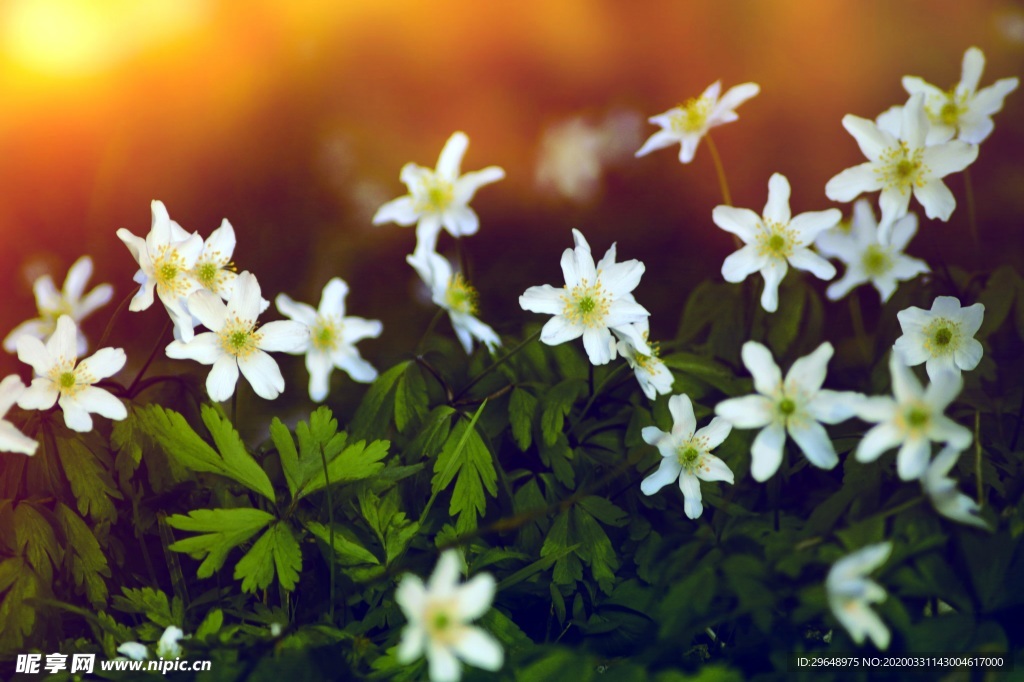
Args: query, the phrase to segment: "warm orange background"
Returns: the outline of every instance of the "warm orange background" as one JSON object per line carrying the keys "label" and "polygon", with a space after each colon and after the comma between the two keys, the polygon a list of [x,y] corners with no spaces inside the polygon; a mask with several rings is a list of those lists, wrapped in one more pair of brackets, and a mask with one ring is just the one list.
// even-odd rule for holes
{"label": "warm orange background", "polygon": [[[140,235],[148,231],[151,199],[163,199],[174,219],[205,236],[227,216],[240,236],[235,261],[258,275],[269,298],[281,290],[315,303],[327,278],[339,274],[351,284],[350,312],[384,320],[385,337],[363,351],[381,367],[410,349],[432,312],[408,302],[415,275],[403,260],[414,244],[413,231],[393,226],[372,228],[368,221],[378,203],[405,193],[397,172],[407,160],[430,166],[452,130],[465,130],[472,140],[463,169],[504,166],[507,180],[481,190],[474,204],[482,220],[481,234],[467,242],[486,320],[513,334],[530,315],[517,309],[517,296],[529,284],[558,283],[558,258],[579,226],[599,251],[618,239],[620,258],[639,257],[649,266],[637,298],[654,312],[654,328],[663,335],[674,330],[685,295],[695,279],[716,274],[733,242],[709,220],[720,196],[705,145],[688,167],[675,160],[678,147],[615,166],[595,201],[581,207],[538,194],[533,170],[545,126],[579,112],[598,119],[613,109],[634,110],[646,118],[700,93],[711,81],[760,83],[763,93],[740,108],[741,121],[715,131],[737,204],[761,210],[771,172],[784,172],[793,184],[793,211],[825,209],[824,183],[839,170],[864,160],[839,121],[846,112],[870,117],[905,99],[899,77],[911,73],[946,87],[958,81],[963,50],[977,44],[989,59],[981,85],[1024,72],[1024,6],[1000,0],[901,1],[767,0],[647,2],[564,0],[427,0],[210,2],[202,0],[5,0],[0,9],[0,286],[3,291],[0,336],[34,311],[27,278],[51,267],[60,278],[77,255],[90,252],[98,261],[98,280],[115,284],[115,300],[86,326],[95,341],[118,302],[131,291],[135,263],[113,232],[123,226]],[[1012,93],[972,171],[985,252],[977,264],[1024,260],[1024,91]],[[949,224],[927,223],[910,250],[919,256],[962,262],[969,243],[961,177],[948,182],[961,203]],[[113,339],[144,355],[163,312],[135,313]],[[5,355],[0,370],[25,369]]]}

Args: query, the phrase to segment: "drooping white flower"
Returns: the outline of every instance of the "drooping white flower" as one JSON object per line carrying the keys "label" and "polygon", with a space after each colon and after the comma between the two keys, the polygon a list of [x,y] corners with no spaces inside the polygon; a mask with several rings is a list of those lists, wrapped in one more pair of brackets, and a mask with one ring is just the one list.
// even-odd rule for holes
{"label": "drooping white flower", "polygon": [[739,105],[758,94],[761,88],[755,83],[746,83],[732,87],[720,99],[721,81],[712,84],[697,98],[692,98],[685,103],[650,118],[649,122],[660,126],[662,129],[652,135],[636,153],[637,158],[654,151],[680,142],[679,159],[681,163],[688,163],[693,160],[698,144],[711,128],[738,120],[735,110]]}
{"label": "drooping white flower", "polygon": [[788,265],[810,272],[820,279],[829,280],[837,273],[833,265],[810,249],[819,233],[835,225],[842,217],[837,208],[791,216],[789,203],[790,185],[785,176],[775,172],[770,178],[768,197],[762,217],[751,210],[720,205],[713,210],[713,220],[717,226],[739,237],[746,246],[727,257],[722,266],[722,277],[729,282],[738,283],[754,272],[760,271],[765,280],[761,300],[762,308],[773,313],[778,308],[778,287],[788,271]]}
{"label": "drooping white flower", "polygon": [[3,418],[25,390],[25,386],[17,375],[9,375],[0,382],[0,452],[13,452],[28,455],[34,455],[38,447],[38,442],[26,436],[10,422]]}
{"label": "drooping white flower", "polygon": [[[39,317],[25,321],[13,329],[3,341],[3,348],[10,353],[16,352],[18,337],[27,334],[45,342],[56,329],[56,322],[60,315],[69,315],[78,326],[91,313],[111,300],[113,289],[110,284],[100,284],[86,294],[84,290],[93,271],[93,260],[86,254],[76,260],[67,273],[62,290],[58,291],[50,275],[43,275],[34,281],[33,290]],[[78,355],[84,354],[88,347],[86,338],[79,328],[77,342]]]}
{"label": "drooping white flower", "polygon": [[812,353],[795,361],[784,379],[768,348],[754,341],[748,341],[743,345],[741,353],[744,364],[753,377],[756,394],[724,400],[715,407],[716,414],[726,419],[736,428],[761,428],[751,447],[751,474],[756,481],[763,482],[775,474],[781,464],[787,431],[811,463],[820,468],[831,469],[839,462],[831,440],[822,424],[835,424],[854,416],[853,406],[861,397],[857,394],[821,389],[826,377],[827,365],[834,351],[830,343],[824,342]]}
{"label": "drooping white flower", "polygon": [[865,199],[859,199],[854,203],[852,220],[846,233],[834,229],[820,234],[815,244],[822,253],[838,258],[846,265],[846,270],[841,278],[829,286],[826,293],[830,300],[838,300],[860,285],[870,281],[877,290],[883,303],[888,301],[901,281],[907,281],[930,270],[925,262],[905,255],[903,251],[916,232],[918,220],[916,214],[910,213],[895,222],[889,245],[880,243],[878,226],[870,203]]}
{"label": "drooping white flower", "polygon": [[189,342],[175,340],[166,347],[167,356],[176,359],[191,359],[205,365],[213,365],[205,383],[211,400],[222,401],[233,395],[240,371],[252,386],[255,393],[264,399],[273,400],[284,390],[284,379],[276,362],[267,352],[294,352],[308,344],[309,328],[293,320],[274,321],[256,328],[261,303],[261,289],[255,277],[247,271],[238,276],[231,299],[226,304],[215,294],[204,289],[195,292],[189,297],[188,308],[209,331],[198,334]]}
{"label": "drooping white flower", "polygon": [[[171,659],[180,657],[183,652],[179,642],[183,639],[190,639],[191,635],[186,636],[181,628],[172,625],[167,627],[156,644],[156,654],[159,659]],[[149,659],[149,651],[147,646],[141,643],[132,641],[121,644],[116,651],[131,660],[141,661]]]}
{"label": "drooping white flower", "polygon": [[446,142],[434,170],[422,167],[414,163],[408,163],[400,170],[400,179],[408,188],[409,194],[386,203],[378,209],[371,222],[376,225],[391,222],[404,226],[417,224],[417,251],[435,251],[437,239],[442,227],[456,238],[475,234],[479,227],[479,217],[468,204],[480,187],[503,179],[505,175],[503,168],[494,166],[460,175],[460,166],[469,141],[465,133],[456,131]]}
{"label": "drooping white flower", "polygon": [[397,660],[405,665],[426,654],[429,667],[429,679],[433,682],[455,682],[461,678],[460,659],[470,665],[492,671],[500,670],[505,656],[500,645],[489,633],[469,623],[483,615],[490,609],[495,593],[495,579],[489,574],[482,572],[463,584],[459,584],[461,558],[453,549],[442,554],[435,569],[426,586],[419,577],[407,574],[402,579],[396,591],[395,600],[408,621],[402,632],[402,638],[397,651]]}
{"label": "drooping white flower", "polygon": [[958,299],[950,296],[938,296],[929,311],[912,306],[896,314],[904,334],[895,341],[894,348],[909,367],[924,363],[930,380],[934,382],[940,372],[947,371],[960,375],[961,370],[968,371],[976,368],[983,355],[982,345],[974,337],[983,322],[984,304],[978,303],[962,308]]}
{"label": "drooping white flower", "polygon": [[93,428],[92,412],[113,420],[124,420],[127,416],[127,410],[122,402],[106,390],[95,386],[98,381],[112,376],[122,369],[127,357],[121,348],[101,348],[89,357],[78,361],[77,346],[77,328],[70,316],[63,315],[58,318],[54,333],[45,344],[35,337],[24,336],[19,339],[17,349],[19,359],[32,367],[36,376],[18,399],[18,405],[23,409],[48,409],[57,403],[63,411],[65,423],[70,429],[80,432],[88,432]]}
{"label": "drooping white flower", "polygon": [[671,393],[674,382],[674,377],[664,362],[659,358],[657,344],[649,342],[649,325],[646,319],[642,322],[636,324],[641,337],[646,343],[646,348],[649,353],[643,352],[645,349],[636,349],[631,339],[636,337],[636,332],[621,337],[616,346],[618,353],[623,356],[634,373],[641,388],[648,399],[654,400],[657,395]]}
{"label": "drooping white flower", "polygon": [[931,455],[931,441],[940,442],[962,450],[972,442],[971,432],[945,415],[945,409],[957,397],[963,385],[960,375],[948,371],[940,372],[925,389],[898,352],[892,352],[889,365],[892,381],[893,397],[876,396],[857,401],[854,406],[857,417],[876,424],[863,436],[854,453],[859,462],[872,462],[889,449],[899,446],[897,457],[897,472],[902,480],[916,480],[926,472]]}
{"label": "drooping white flower", "polygon": [[972,498],[958,491],[956,481],[947,476],[961,455],[960,449],[948,445],[934,458],[921,479],[922,487],[938,513],[952,520],[985,529],[990,529],[980,515],[980,507]]}
{"label": "drooping white flower", "polygon": [[[1002,109],[1005,97],[1019,86],[1019,81],[1016,77],[1000,79],[990,86],[978,91],[978,87],[985,63],[984,53],[978,47],[971,47],[964,53],[960,82],[947,90],[943,90],[915,76],[904,76],[902,82],[905,89],[910,95],[921,94],[925,99],[925,109],[931,125],[926,141],[930,145],[942,143],[955,138],[971,144],[981,144],[995,128],[991,117]],[[893,127],[898,129],[902,106],[893,106],[877,119],[878,125],[892,132]]]}
{"label": "drooping white flower", "polygon": [[887,562],[893,548],[890,541],[867,546],[837,561],[830,570],[826,579],[826,590],[831,610],[838,621],[848,632],[855,643],[862,644],[866,637],[870,638],[878,649],[886,650],[890,641],[890,631],[870,606],[884,601],[887,597],[886,590],[866,576]]}
{"label": "drooping white flower", "polygon": [[328,393],[331,373],[335,367],[344,370],[353,380],[365,383],[372,382],[377,376],[377,370],[361,357],[355,345],[360,340],[379,337],[382,331],[381,321],[345,315],[345,299],[349,290],[348,285],[339,278],[332,278],[324,288],[318,309],[294,300],[282,293],[276,297],[276,307],[281,314],[308,327],[310,331],[306,343],[291,353],[304,354],[310,378],[309,391],[311,399],[318,402],[323,401]]}
{"label": "drooping white flower", "polygon": [[703,512],[700,480],[734,482],[734,475],[726,463],[709,452],[725,440],[732,428],[729,422],[716,416],[708,425],[698,430],[691,401],[687,395],[673,395],[667,403],[673,419],[672,431],[666,433],[654,426],[646,427],[641,431],[644,441],[658,449],[663,458],[658,469],[642,481],[641,490],[646,495],[652,495],[665,486],[678,480],[685,499],[684,508],[686,515],[691,519],[697,519]]}
{"label": "drooping white flower", "polygon": [[529,287],[519,298],[520,305],[525,310],[554,316],[542,329],[540,340],[549,345],[556,345],[581,337],[590,361],[595,365],[605,364],[616,356],[616,344],[612,331],[629,341],[638,352],[650,352],[639,325],[649,318],[649,312],[637,303],[631,293],[638,284],[645,269],[643,263],[633,259],[616,264],[616,244],[612,245],[596,266],[589,245],[580,231],[573,229],[575,247],[564,251],[560,262],[566,284],[562,288],[546,285]]}
{"label": "drooping white flower", "polygon": [[881,221],[879,226],[881,243],[888,244],[895,221],[907,214],[912,194],[924,208],[927,216],[947,222],[956,205],[955,198],[940,178],[964,169],[977,158],[978,146],[958,141],[926,146],[926,139],[930,128],[924,106],[924,96],[919,94],[912,96],[903,110],[899,135],[895,135],[870,120],[851,115],[843,117],[843,125],[854,138],[868,161],[841,172],[828,181],[825,191],[829,199],[841,202],[851,201],[862,193],[880,190]]}
{"label": "drooping white flower", "polygon": [[501,345],[500,338],[494,330],[476,317],[478,293],[460,273],[455,273],[449,261],[444,257],[432,251],[418,251],[407,257],[407,261],[417,272],[430,291],[433,302],[447,311],[456,336],[468,354],[472,351],[474,338],[485,344],[490,352]]}
{"label": "drooping white flower", "polygon": [[187,311],[186,298],[202,286],[191,274],[205,245],[198,233],[188,233],[170,218],[162,201],[152,201],[152,229],[144,239],[136,236],[125,228],[118,229],[117,235],[124,243],[140,266],[134,277],[140,288],[128,307],[133,311],[147,310],[154,301],[154,289],[164,305],[174,324],[175,339],[189,341],[194,335],[192,315]]}

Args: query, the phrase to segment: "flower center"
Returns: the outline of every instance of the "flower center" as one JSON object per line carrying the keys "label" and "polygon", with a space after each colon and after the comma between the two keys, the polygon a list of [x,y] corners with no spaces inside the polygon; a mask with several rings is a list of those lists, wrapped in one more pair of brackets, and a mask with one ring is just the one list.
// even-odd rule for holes
{"label": "flower center", "polygon": [[58,390],[62,396],[72,396],[79,392],[82,388],[95,383],[96,379],[87,373],[75,368],[74,363],[62,360],[55,365],[50,371],[48,375],[51,381],[57,386]]}
{"label": "flower center", "polygon": [[786,225],[766,220],[764,226],[765,230],[758,234],[757,239],[760,254],[779,259],[785,259],[792,255],[794,249],[801,244],[793,232]]}
{"label": "flower center", "polygon": [[429,605],[425,614],[424,622],[430,639],[441,644],[451,644],[458,640],[461,628],[458,620],[451,615],[451,604],[444,602]]}
{"label": "flower center", "polygon": [[892,268],[892,260],[887,250],[875,244],[869,246],[864,252],[862,256],[862,265],[865,273],[872,277],[876,277],[886,273]]}
{"label": "flower center", "polygon": [[465,279],[460,273],[455,273],[449,281],[445,296],[447,306],[454,311],[467,314],[475,314],[477,311],[477,303],[478,293]]}
{"label": "flower center", "polygon": [[700,451],[688,443],[687,443],[678,450],[677,455],[680,465],[685,469],[689,471],[695,467],[700,457]]}
{"label": "flower center", "polygon": [[187,291],[188,285],[184,276],[187,271],[183,259],[176,249],[164,244],[159,250],[156,256],[152,258],[153,276],[161,290],[172,293],[182,295]]}
{"label": "flower center", "polygon": [[796,411],[796,404],[791,398],[783,398],[778,404],[778,409],[781,415],[788,417]]}
{"label": "flower center", "polygon": [[670,123],[672,130],[678,133],[696,133],[703,130],[713,107],[713,102],[708,98],[703,96],[698,98],[691,98],[685,103],[676,108],[670,116]]}
{"label": "flower center", "polygon": [[638,351],[633,353],[632,363],[634,367],[650,373],[654,370],[656,363],[660,362],[659,357],[660,351],[658,343],[648,341],[646,332],[643,337],[648,343],[650,354],[646,355],[642,354]]}
{"label": "flower center", "polygon": [[925,338],[924,345],[926,350],[934,357],[952,354],[960,345],[960,335],[959,324],[946,318],[937,318],[925,328],[924,333]]}
{"label": "flower center", "polygon": [[914,405],[906,410],[904,417],[907,426],[912,430],[919,430],[925,427],[930,422],[930,411],[918,405]]}
{"label": "flower center", "polygon": [[429,175],[422,182],[416,204],[417,211],[424,213],[432,212],[437,213],[444,212],[452,202],[454,195],[453,184],[433,175]]}
{"label": "flower center", "polygon": [[341,338],[342,322],[335,317],[323,316],[318,316],[311,329],[310,336],[311,343],[315,349],[322,351],[332,351],[336,349],[340,342]]}
{"label": "flower center", "polygon": [[228,354],[240,358],[246,358],[257,350],[262,339],[262,334],[256,332],[254,323],[244,321],[236,317],[227,321],[218,336],[222,349]]}
{"label": "flower center", "polygon": [[62,391],[62,392],[75,386],[78,381],[74,372],[66,371],[61,373],[59,379],[59,385]]}
{"label": "flower center", "polygon": [[912,154],[906,142],[900,141],[899,146],[886,149],[881,156],[879,168],[875,170],[885,189],[897,189],[902,194],[909,190],[912,186],[923,187],[927,179],[929,170],[923,163],[923,149],[916,149]]}
{"label": "flower center", "polygon": [[572,324],[593,328],[602,326],[605,318],[608,314],[611,303],[599,282],[589,285],[585,279],[580,284],[570,289],[565,285],[566,292],[561,297],[565,304],[562,315]]}
{"label": "flower center", "polygon": [[[47,322],[51,323],[55,326],[56,320],[62,315],[69,315],[74,319],[74,314],[70,302],[61,295],[60,299],[53,308],[41,308],[39,312],[42,319]],[[51,328],[50,333],[53,333]]]}

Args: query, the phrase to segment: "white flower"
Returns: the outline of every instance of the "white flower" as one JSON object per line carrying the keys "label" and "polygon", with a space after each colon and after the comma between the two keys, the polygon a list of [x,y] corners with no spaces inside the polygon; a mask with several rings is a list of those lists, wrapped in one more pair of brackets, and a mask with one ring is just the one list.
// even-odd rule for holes
{"label": "white flower", "polygon": [[717,81],[706,89],[699,98],[691,98],[686,103],[650,118],[649,122],[661,126],[662,130],[653,134],[636,153],[637,158],[643,156],[652,151],[666,147],[678,142],[681,146],[679,157],[680,163],[688,163],[693,160],[699,141],[712,128],[738,119],[735,109],[741,104],[759,93],[759,85],[752,83],[746,83],[732,87],[719,99],[721,82]]}
{"label": "white flower", "polygon": [[626,338],[638,352],[650,353],[640,327],[635,324],[647,321],[650,313],[635,301],[631,293],[638,284],[645,269],[644,264],[634,259],[616,264],[616,244],[612,245],[600,262],[595,265],[589,245],[581,233],[573,229],[575,248],[563,251],[561,266],[566,283],[562,288],[544,285],[530,287],[519,298],[520,305],[525,310],[554,316],[542,329],[540,340],[549,345],[556,345],[581,337],[590,361],[595,365],[606,364],[616,356],[616,343],[611,332],[615,330],[621,338]]}
{"label": "white flower", "polygon": [[25,390],[25,386],[17,375],[9,375],[0,382],[0,452],[15,452],[30,455],[35,454],[39,444],[34,440],[26,436],[11,423],[3,418]]}
{"label": "white flower", "polygon": [[168,357],[179,359],[191,359],[205,365],[213,365],[205,383],[211,400],[224,401],[233,394],[240,370],[258,396],[270,400],[275,398],[284,390],[284,379],[276,362],[266,351],[294,352],[308,344],[309,328],[295,321],[274,321],[257,328],[261,297],[260,287],[255,277],[249,271],[239,274],[231,300],[225,305],[218,296],[204,289],[191,294],[187,307],[209,331],[195,335],[190,342],[174,341],[165,348]]}
{"label": "white flower", "polygon": [[977,158],[978,146],[959,141],[926,146],[929,126],[922,95],[913,95],[903,109],[899,136],[886,131],[870,120],[851,115],[843,117],[843,125],[855,139],[868,161],[843,171],[828,181],[826,191],[828,199],[847,203],[862,193],[881,190],[880,201],[882,216],[880,226],[880,241],[888,244],[895,221],[907,214],[911,193],[924,208],[928,217],[947,221],[957,205],[954,196],[941,180],[946,175],[963,170]]}
{"label": "white flower", "polygon": [[456,132],[447,141],[439,157],[436,169],[431,170],[409,162],[400,170],[400,179],[409,188],[409,194],[386,203],[378,209],[371,222],[376,225],[393,222],[406,227],[417,222],[417,251],[435,251],[438,236],[442,227],[455,237],[468,236],[476,233],[479,227],[479,217],[468,205],[479,187],[504,179],[505,174],[502,168],[494,166],[460,175],[460,165],[469,141],[465,133]]}
{"label": "white flower", "polygon": [[58,318],[54,333],[46,343],[28,335],[19,339],[17,349],[19,359],[32,367],[36,375],[31,384],[19,397],[18,404],[22,409],[48,409],[58,402],[63,411],[65,423],[72,431],[87,432],[93,428],[91,412],[114,420],[121,420],[127,418],[127,410],[121,401],[106,390],[92,385],[122,370],[127,357],[121,348],[103,348],[79,362],[76,348],[77,328],[70,316],[63,315]]}
{"label": "white flower", "polygon": [[769,349],[757,342],[749,341],[742,346],[742,360],[753,377],[756,394],[725,400],[716,406],[715,412],[739,429],[762,428],[751,446],[751,475],[761,483],[774,475],[781,464],[787,431],[811,463],[820,468],[831,469],[839,462],[831,440],[822,423],[835,424],[854,415],[853,405],[860,397],[856,394],[821,389],[826,377],[827,365],[834,352],[831,343],[824,342],[812,353],[795,361],[783,381],[781,371],[773,359]]}
{"label": "white flower", "polygon": [[980,515],[980,507],[972,498],[958,491],[954,480],[948,477],[949,472],[956,463],[961,453],[960,449],[947,445],[935,458],[929,466],[921,479],[922,488],[928,495],[937,512],[951,520],[985,529],[990,529]]}
{"label": "white flower", "polygon": [[[60,315],[69,315],[78,326],[86,316],[111,300],[113,290],[110,284],[101,284],[84,295],[86,285],[93,271],[93,260],[87,255],[79,258],[69,269],[61,291],[57,290],[50,275],[43,275],[34,282],[33,289],[39,317],[22,323],[9,333],[3,342],[4,349],[11,353],[16,352],[18,338],[23,335],[29,335],[44,341],[50,337],[56,328],[56,322]],[[87,340],[79,328],[77,340],[77,352],[81,355],[87,351]]]}
{"label": "white flower", "polygon": [[761,298],[762,308],[773,313],[778,308],[778,287],[788,271],[788,265],[810,272],[820,279],[829,280],[837,273],[833,265],[810,249],[817,235],[838,223],[842,214],[836,209],[802,213],[792,218],[789,204],[790,186],[785,176],[775,172],[770,178],[768,196],[762,217],[751,210],[720,205],[713,210],[713,220],[717,226],[740,237],[746,246],[727,257],[722,266],[722,277],[729,282],[738,283],[754,272],[760,271],[765,283]]}
{"label": "white flower", "polygon": [[646,495],[651,495],[677,479],[685,500],[684,509],[689,519],[697,519],[702,513],[700,480],[734,482],[733,471],[720,459],[709,452],[722,443],[731,431],[731,424],[724,419],[716,417],[706,426],[696,431],[696,422],[691,401],[687,395],[673,395],[667,403],[673,419],[672,431],[667,433],[653,426],[642,429],[643,440],[658,449],[663,458],[657,471],[644,479],[641,484],[641,490]]}
{"label": "white flower", "polygon": [[[1019,81],[1016,77],[1001,79],[990,86],[979,91],[978,86],[985,64],[984,54],[978,47],[971,47],[963,55],[961,81],[948,90],[943,90],[915,76],[905,76],[902,80],[904,88],[910,95],[921,94],[925,99],[925,109],[931,125],[926,141],[929,145],[941,143],[956,138],[967,143],[980,144],[990,135],[995,127],[991,117],[1002,109],[1005,97],[1019,86]],[[892,127],[897,127],[902,108],[896,105],[878,117],[878,124],[891,131]]]}
{"label": "white flower", "polygon": [[[181,628],[172,625],[167,627],[156,644],[156,655],[162,659],[171,659],[180,657],[183,652],[178,642],[183,639],[190,639],[191,635],[186,636]],[[148,647],[141,643],[132,641],[121,644],[116,651],[131,660],[141,661],[149,659]]]}
{"label": "white flower", "polygon": [[500,644],[487,632],[468,623],[485,614],[491,606],[495,591],[495,579],[489,574],[483,572],[460,586],[459,582],[461,558],[453,549],[442,554],[426,587],[418,576],[404,575],[396,591],[395,599],[408,621],[403,631],[397,654],[397,661],[407,664],[426,654],[429,665],[429,677],[432,682],[456,682],[461,676],[460,659],[471,665],[491,671],[499,670],[503,664],[504,655]]}
{"label": "white flower", "polygon": [[894,347],[909,367],[924,363],[930,380],[934,382],[940,372],[949,371],[959,376],[962,370],[969,371],[977,366],[983,355],[982,345],[974,337],[983,322],[984,305],[979,303],[962,308],[958,299],[948,296],[938,296],[929,311],[912,306],[896,314],[904,334],[895,341]]}
{"label": "white flower", "polygon": [[637,380],[648,399],[654,400],[657,395],[671,393],[674,382],[674,378],[671,372],[665,364],[658,356],[657,345],[648,341],[648,323],[646,319],[642,323],[636,323],[640,336],[648,344],[646,349],[636,349],[631,339],[636,337],[636,333],[625,335],[619,340],[616,347],[618,351],[626,360],[630,368],[634,370]]}
{"label": "white flower", "polygon": [[190,272],[191,275],[200,286],[220,296],[225,301],[229,300],[238,275],[234,270],[231,260],[236,246],[236,237],[233,227],[227,219],[223,219],[220,227],[213,231],[205,241],[202,250]]}
{"label": "white flower", "polygon": [[862,438],[855,452],[858,461],[867,462],[875,460],[884,452],[899,445],[896,468],[902,480],[916,480],[923,475],[928,466],[931,453],[930,441],[942,442],[962,450],[972,442],[971,432],[944,415],[945,409],[958,395],[962,387],[962,377],[952,372],[940,372],[925,390],[898,352],[892,352],[889,363],[894,397],[878,396],[864,399],[855,404],[855,412],[861,420],[877,423]]}
{"label": "white flower", "polygon": [[623,154],[631,156],[639,137],[640,117],[633,112],[611,112],[601,123],[592,123],[578,116],[557,123],[547,128],[541,141],[539,156],[535,171],[536,184],[574,202],[583,203],[592,199],[597,192],[604,168],[618,161]]}
{"label": "white flower", "polygon": [[826,293],[830,300],[838,300],[858,286],[870,281],[878,291],[883,303],[888,301],[898,286],[898,282],[910,280],[929,269],[924,261],[904,255],[903,251],[917,230],[917,215],[910,213],[895,222],[889,244],[884,246],[879,240],[879,232],[871,204],[865,199],[860,199],[855,202],[848,232],[844,233],[834,228],[819,235],[815,245],[821,252],[839,258],[847,267],[843,276],[829,286]]}
{"label": "white flower", "polygon": [[332,278],[324,288],[318,309],[294,300],[282,293],[276,297],[276,307],[281,314],[310,328],[309,337],[303,346],[291,352],[295,354],[306,354],[306,366],[310,376],[309,393],[312,400],[319,402],[324,400],[328,394],[330,375],[335,367],[344,370],[354,380],[365,383],[372,382],[377,376],[377,370],[361,357],[354,344],[363,339],[379,337],[382,331],[382,325],[380,321],[345,315],[345,299],[349,290],[348,285],[339,278]]}
{"label": "white flower", "polygon": [[407,262],[413,267],[430,290],[433,302],[448,312],[455,334],[467,353],[471,353],[474,338],[485,344],[490,352],[501,345],[500,339],[493,329],[476,317],[478,293],[460,273],[454,273],[451,265],[446,258],[432,251],[422,251],[418,249],[414,254],[407,256]]}
{"label": "white flower", "polygon": [[887,596],[885,590],[866,576],[888,561],[893,546],[889,541],[865,547],[839,560],[832,566],[826,579],[826,590],[831,610],[836,618],[849,633],[855,643],[862,644],[866,637],[870,637],[876,647],[883,650],[887,648],[890,641],[890,632],[878,616],[871,610],[870,605],[883,602]]}
{"label": "white flower", "polygon": [[188,233],[175,222],[171,220],[163,203],[159,201],[152,201],[152,228],[144,240],[123,228],[118,230],[117,235],[124,243],[140,266],[134,278],[141,287],[129,305],[131,311],[147,310],[154,301],[154,289],[164,305],[174,324],[175,338],[186,341],[194,336],[192,317],[186,305],[186,297],[201,287],[191,273],[203,249],[203,241],[198,233]]}

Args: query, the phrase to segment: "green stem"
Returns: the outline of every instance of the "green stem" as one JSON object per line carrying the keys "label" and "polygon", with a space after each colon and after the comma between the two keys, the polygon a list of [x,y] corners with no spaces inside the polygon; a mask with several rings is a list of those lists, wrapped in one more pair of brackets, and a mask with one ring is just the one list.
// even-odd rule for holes
{"label": "green stem", "polygon": [[515,346],[501,358],[485,369],[460,390],[454,397],[457,400],[467,393],[473,387],[489,374],[501,366],[530,343],[539,338],[541,332],[539,330]]}
{"label": "green stem", "polygon": [[977,257],[980,246],[976,212],[976,206],[973,188],[973,184],[970,173],[969,168],[963,170],[964,177],[965,195],[967,208],[969,227],[971,234],[976,257]]}
{"label": "green stem", "polygon": [[134,395],[133,391],[137,386],[152,362],[161,346],[164,337],[170,324],[169,316],[164,323],[153,347],[147,359],[133,381],[125,391],[130,398]]}
{"label": "green stem", "polygon": [[124,298],[115,310],[110,319],[96,347],[101,348],[105,347],[104,345],[112,330],[116,320],[123,311],[123,310],[127,308],[134,296],[133,294],[130,294]]}
{"label": "green stem", "polygon": [[980,436],[980,411],[976,410],[974,424],[975,454],[975,470],[977,485],[977,501],[979,508],[984,508],[985,503],[983,470],[983,454]]}
{"label": "green stem", "polygon": [[572,433],[575,429],[582,421],[602,391],[616,375],[624,369],[628,367],[628,363],[624,362],[617,366],[604,377],[601,382],[597,385],[596,389],[592,388],[588,401],[579,415],[569,428],[568,433]]}
{"label": "green stem", "polygon": [[866,365],[870,366],[872,360],[870,344],[865,330],[858,292],[853,290],[849,295],[850,315],[856,338]]}
{"label": "green stem", "polygon": [[732,206],[732,199],[722,162],[716,146],[710,134],[706,134],[705,137],[716,171],[720,188],[725,205]]}
{"label": "green stem", "polygon": [[438,479],[439,485],[432,485],[432,493],[419,518],[420,526],[422,526],[439,493],[446,486],[439,483],[445,482],[453,472],[454,467],[469,435],[486,406],[488,401],[484,400],[474,414],[456,446],[449,461],[447,466]]}
{"label": "green stem", "polygon": [[335,588],[335,545],[333,515],[333,507],[330,488],[331,484],[325,455],[322,445],[319,449],[325,478],[325,490],[328,512],[330,555],[330,561],[329,604],[328,609],[329,621],[333,626],[334,620]]}
{"label": "green stem", "polygon": [[425,329],[424,333],[415,347],[414,355],[420,355],[424,344],[432,333],[445,312],[444,308],[439,307]]}

